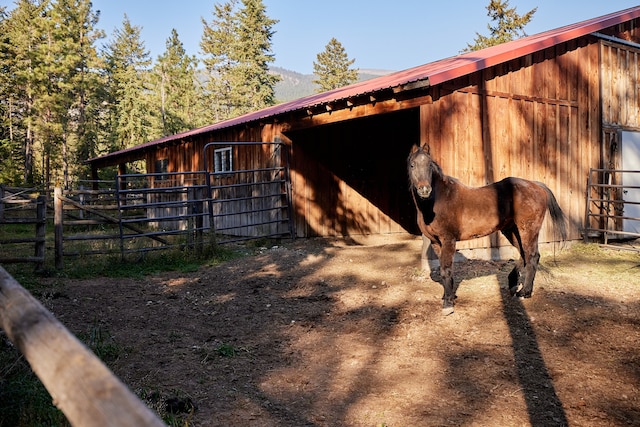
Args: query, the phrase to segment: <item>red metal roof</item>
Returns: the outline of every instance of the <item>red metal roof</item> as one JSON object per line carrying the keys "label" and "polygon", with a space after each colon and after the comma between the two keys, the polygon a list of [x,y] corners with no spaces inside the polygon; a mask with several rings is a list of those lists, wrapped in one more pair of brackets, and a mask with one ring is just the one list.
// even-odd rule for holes
{"label": "red metal roof", "polygon": [[96,158],[89,161],[115,156],[172,141],[184,139],[196,135],[245,123],[263,119],[298,110],[305,110],[313,107],[377,92],[424,80],[432,86],[559,44],[640,17],[640,6],[631,8],[523,38],[478,51],[470,52],[350,85],[330,91],[312,95],[270,107],[210,125],[169,136]]}

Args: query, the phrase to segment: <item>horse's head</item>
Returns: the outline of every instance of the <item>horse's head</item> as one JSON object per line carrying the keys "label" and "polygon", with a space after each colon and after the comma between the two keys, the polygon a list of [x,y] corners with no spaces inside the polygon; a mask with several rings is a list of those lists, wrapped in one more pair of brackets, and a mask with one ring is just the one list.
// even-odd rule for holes
{"label": "horse's head", "polygon": [[438,172],[438,166],[431,158],[429,152],[429,145],[420,146],[414,145],[409,156],[407,161],[409,181],[411,190],[415,189],[416,193],[421,199],[428,199],[432,192],[432,180],[433,174]]}

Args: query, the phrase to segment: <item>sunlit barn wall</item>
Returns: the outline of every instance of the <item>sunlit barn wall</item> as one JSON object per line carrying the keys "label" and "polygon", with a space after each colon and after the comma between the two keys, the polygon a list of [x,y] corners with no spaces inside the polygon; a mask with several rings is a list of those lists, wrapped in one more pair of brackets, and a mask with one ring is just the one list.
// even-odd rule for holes
{"label": "sunlit barn wall", "polygon": [[[209,141],[272,141],[278,138],[286,142],[290,154],[295,223],[298,237],[415,232],[415,215],[408,195],[405,162],[411,144],[425,142],[431,145],[433,154],[445,171],[469,185],[481,185],[509,176],[520,176],[548,183],[570,219],[570,239],[580,239],[584,220],[586,183],[589,168],[616,165],[619,160],[616,141],[619,130],[640,130],[639,118],[638,51],[637,46],[603,40],[599,35],[585,35],[441,84],[417,86],[405,91],[388,88],[372,94],[371,99],[349,105],[320,105],[312,111],[301,109],[200,134],[183,141],[174,141],[166,148],[175,162],[171,170],[200,170],[203,164],[202,147]],[[632,42],[640,42],[637,18],[598,32]],[[485,247],[505,244],[485,238],[461,244],[461,247]],[[237,153],[238,158],[255,165],[260,164],[260,156]],[[540,241],[556,241],[553,230],[545,225]],[[149,149],[146,154],[147,165],[151,165],[162,152]]]}
{"label": "sunlit barn wall", "polygon": [[[584,217],[586,180],[589,168],[600,166],[599,122],[598,43],[573,42],[553,47],[442,85],[433,90],[433,103],[421,106],[421,140],[430,144],[433,155],[448,174],[456,176],[466,185],[479,186],[511,176],[518,176],[546,183],[555,194],[561,206],[571,220],[570,239],[579,239],[581,223]],[[555,241],[557,237],[551,227],[545,227],[541,234],[541,241]],[[489,238],[458,245],[461,247],[489,246]],[[508,245],[505,239],[500,244]]]}

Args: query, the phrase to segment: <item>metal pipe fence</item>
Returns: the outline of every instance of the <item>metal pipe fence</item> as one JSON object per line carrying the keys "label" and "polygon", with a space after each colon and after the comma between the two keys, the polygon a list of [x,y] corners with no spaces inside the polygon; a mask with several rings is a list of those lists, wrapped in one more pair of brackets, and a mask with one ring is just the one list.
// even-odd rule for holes
{"label": "metal pipe fence", "polygon": [[[291,217],[290,195],[284,167],[237,171],[225,174],[224,178],[205,171],[179,173],[119,174],[114,181],[84,182],[79,188],[68,190],[57,187],[51,192],[42,192],[40,209],[43,218],[32,221],[38,226],[35,237],[25,237],[20,241],[41,244],[36,251],[38,258],[26,257],[22,260],[44,263],[47,199],[54,214],[47,219],[53,220],[55,264],[56,268],[63,268],[65,258],[92,255],[119,255],[124,258],[128,255],[168,249],[189,250],[202,253],[205,248],[215,245],[264,238],[294,238]],[[10,204],[22,190],[16,189],[11,196],[3,197],[0,206],[0,226],[13,210]],[[0,256],[13,251],[8,247],[19,242],[14,238],[6,238],[0,250]],[[32,202],[32,197],[19,200],[24,205]]]}
{"label": "metal pipe fence", "polygon": [[640,183],[640,170],[628,170],[600,169],[592,168],[588,176],[586,200],[584,238],[587,239],[596,237],[601,238],[604,245],[610,245],[610,240],[636,239],[640,237]]}

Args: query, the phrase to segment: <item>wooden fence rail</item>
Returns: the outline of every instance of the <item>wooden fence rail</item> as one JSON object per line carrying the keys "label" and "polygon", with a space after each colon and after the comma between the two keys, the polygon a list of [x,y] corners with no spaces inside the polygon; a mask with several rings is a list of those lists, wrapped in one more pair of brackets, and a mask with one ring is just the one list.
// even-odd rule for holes
{"label": "wooden fence rail", "polygon": [[73,426],[99,427],[108,426],[164,426],[163,422],[134,394],[88,349],[6,271],[0,266],[0,326],[29,363],[32,369],[49,392],[55,405],[61,410]]}
{"label": "wooden fence rail", "polygon": [[[200,254],[206,246],[204,235],[208,235],[208,246],[264,238],[294,237],[291,200],[291,191],[287,167],[276,166],[269,168],[239,170],[227,173],[195,172],[132,174],[120,174],[111,182],[102,181],[94,187],[64,190],[58,187],[46,193],[53,215],[55,267],[63,269],[65,257],[105,254],[125,256],[172,248],[188,249]],[[41,245],[37,252],[44,260],[46,220],[38,220],[41,227],[36,238]],[[11,252],[4,247],[2,253]],[[42,204],[42,214],[47,212]]]}
{"label": "wooden fence rail", "polygon": [[33,237],[5,238],[0,238],[0,245],[10,245],[17,246],[26,244],[34,247],[32,256],[19,253],[21,251],[12,251],[11,255],[7,254],[0,257],[0,263],[34,263],[37,269],[43,269],[45,260],[46,228],[46,196],[42,195],[31,189],[20,189],[0,186],[0,224],[5,225],[31,224],[35,225]]}
{"label": "wooden fence rail", "polygon": [[64,190],[58,187],[54,191],[54,218],[55,264],[57,269],[62,268],[64,257],[71,256],[105,254],[119,254],[123,257],[127,254],[140,253],[171,248],[192,248],[197,251],[202,251],[203,233],[207,227],[204,223],[206,212],[203,186],[179,184],[161,187],[150,187],[147,180],[155,174],[127,175],[118,178],[111,189],[95,190],[84,189],[76,190]]}

